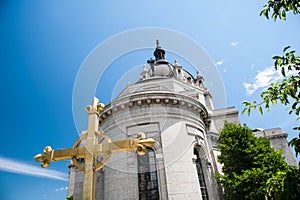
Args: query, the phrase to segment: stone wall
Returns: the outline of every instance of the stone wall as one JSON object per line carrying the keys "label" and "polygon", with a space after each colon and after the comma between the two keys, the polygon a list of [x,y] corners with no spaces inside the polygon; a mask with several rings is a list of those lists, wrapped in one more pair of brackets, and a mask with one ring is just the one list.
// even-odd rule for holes
{"label": "stone wall", "polygon": [[287,133],[283,133],[281,128],[273,128],[271,129],[265,129],[267,130],[261,129],[257,129],[253,130],[254,134],[258,137],[264,137],[270,140],[270,143],[273,148],[277,150],[280,149],[283,151],[282,155],[287,163],[292,166],[297,166],[297,163],[295,157],[288,144],[287,139],[288,134]]}

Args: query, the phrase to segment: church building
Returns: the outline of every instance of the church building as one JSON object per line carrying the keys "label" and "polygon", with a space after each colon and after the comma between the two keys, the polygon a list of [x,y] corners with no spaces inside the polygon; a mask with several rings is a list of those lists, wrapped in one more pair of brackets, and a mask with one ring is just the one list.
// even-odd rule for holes
{"label": "church building", "polygon": [[[105,166],[97,172],[95,200],[190,200],[214,200],[223,199],[222,189],[215,179],[216,173],[220,173],[222,167],[217,161],[217,142],[219,131],[224,126],[224,120],[233,123],[239,123],[238,112],[234,107],[215,109],[212,100],[212,95],[206,86],[204,77],[198,71],[195,77],[176,61],[171,63],[165,59],[166,53],[157,40],[153,59],[148,60],[140,74],[140,78],[135,84],[128,84],[118,97],[105,107],[99,116],[100,130],[107,135],[114,141],[124,140],[137,137],[137,133],[144,133],[147,138],[153,138],[156,142],[152,148],[148,148],[145,155],[140,156],[135,152],[125,152],[113,154]],[[287,134],[283,133],[280,128],[267,130],[257,129],[253,132],[259,137],[265,137],[269,138],[273,147],[282,149],[287,162],[291,165],[296,165],[295,159],[286,141]],[[68,195],[74,195],[75,200],[82,200],[83,172],[75,168],[74,164],[70,164]],[[84,163],[83,159],[78,161]],[[103,159],[99,155],[99,160]]]}

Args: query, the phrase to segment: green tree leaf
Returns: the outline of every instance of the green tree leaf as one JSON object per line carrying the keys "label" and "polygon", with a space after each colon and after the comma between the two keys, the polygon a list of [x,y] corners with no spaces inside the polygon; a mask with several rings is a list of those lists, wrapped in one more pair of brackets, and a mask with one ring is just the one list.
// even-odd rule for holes
{"label": "green tree leaf", "polygon": [[264,5],[264,9],[260,12],[260,16],[265,16],[268,20],[269,18],[268,14],[271,13],[273,14],[271,15],[274,21],[279,18],[279,19],[286,20],[286,13],[291,11],[294,14],[299,14],[300,12],[299,10],[300,6],[300,1],[298,0],[270,0]]}
{"label": "green tree leaf", "polygon": [[260,114],[263,114],[263,111],[261,106],[260,105],[258,109],[259,109]]}
{"label": "green tree leaf", "polygon": [[287,52],[285,51],[291,47],[292,46],[288,46],[284,48],[283,52]]}

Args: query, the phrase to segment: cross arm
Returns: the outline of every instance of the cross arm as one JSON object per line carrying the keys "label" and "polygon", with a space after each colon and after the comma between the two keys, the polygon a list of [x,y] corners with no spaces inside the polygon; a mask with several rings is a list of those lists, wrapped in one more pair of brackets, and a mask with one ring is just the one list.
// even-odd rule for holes
{"label": "cross arm", "polygon": [[60,150],[51,150],[53,149],[49,146],[47,146],[46,148],[45,146],[44,153],[42,154],[37,154],[34,158],[37,162],[41,162],[41,166],[44,168],[48,167],[52,161],[65,160],[70,159],[74,156],[76,156],[76,158],[82,158],[84,157],[85,149],[84,147],[73,148],[69,148]]}
{"label": "cross arm", "polygon": [[73,157],[80,158],[84,158],[87,150],[91,153],[98,155],[102,154],[131,151],[136,151],[140,155],[144,155],[146,152],[146,148],[154,145],[155,140],[151,138],[141,138],[137,139],[132,139],[114,142],[93,145],[91,149],[85,146],[81,147],[76,147],[59,150],[54,150],[49,146],[45,147],[43,154],[37,154],[34,158],[37,162],[41,162],[41,167],[45,168],[49,166],[51,161],[52,162],[54,161],[72,159]]}
{"label": "cross arm", "polygon": [[93,150],[94,153],[95,151],[95,154],[112,153],[130,151],[134,151],[136,150],[139,155],[143,155],[145,153],[146,147],[152,147],[155,142],[155,140],[151,138],[146,138],[148,139],[132,139],[114,142],[109,143],[101,144],[94,145]]}

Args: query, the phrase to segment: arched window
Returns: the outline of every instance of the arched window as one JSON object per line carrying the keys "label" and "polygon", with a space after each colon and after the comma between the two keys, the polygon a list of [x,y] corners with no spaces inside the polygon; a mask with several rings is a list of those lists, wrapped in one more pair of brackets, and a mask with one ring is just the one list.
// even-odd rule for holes
{"label": "arched window", "polygon": [[199,153],[195,148],[194,150],[194,156],[195,154],[197,158],[195,163],[196,165],[197,172],[199,181],[200,187],[202,198],[202,200],[208,200],[209,198],[208,199],[208,194],[206,186],[205,179],[203,171],[203,169],[200,158]]}
{"label": "arched window", "polygon": [[142,156],[138,156],[138,175],[139,195],[139,200],[158,200],[159,198],[158,184],[155,157],[155,153],[152,149],[148,148],[147,147],[147,152],[146,154]]}

